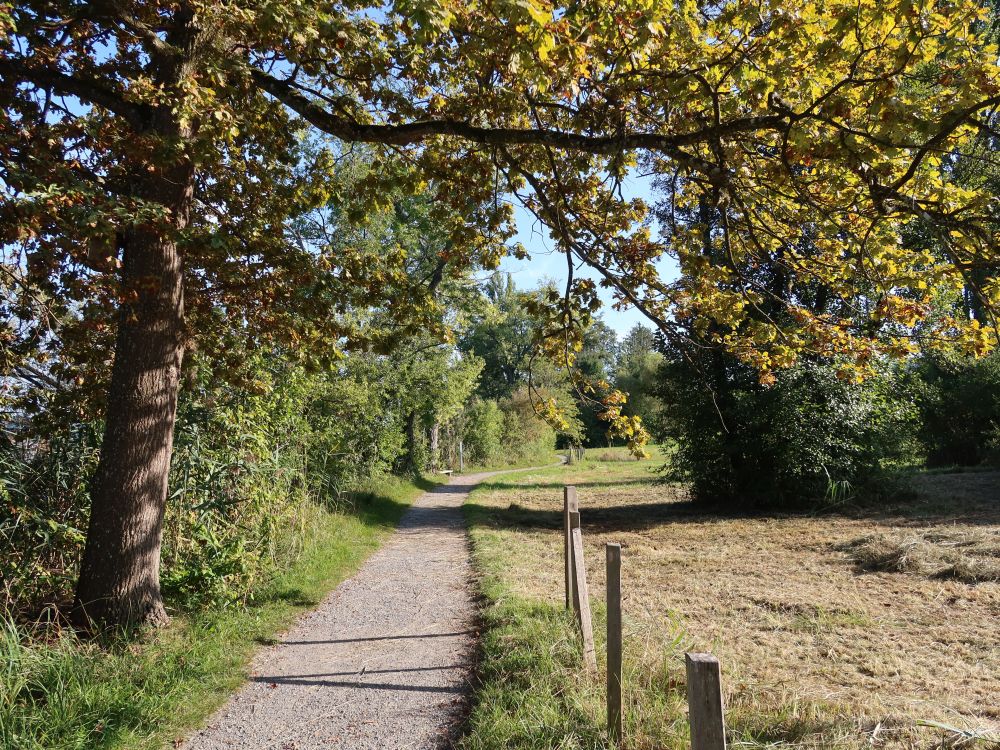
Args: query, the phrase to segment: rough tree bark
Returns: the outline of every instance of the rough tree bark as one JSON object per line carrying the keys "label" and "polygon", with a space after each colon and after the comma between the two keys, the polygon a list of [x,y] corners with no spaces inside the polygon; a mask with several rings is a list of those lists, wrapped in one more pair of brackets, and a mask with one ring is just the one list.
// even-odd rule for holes
{"label": "rough tree bark", "polygon": [[159,589],[159,559],[181,363],[183,354],[183,292],[181,259],[175,243],[145,229],[128,232],[124,256],[124,293],[134,298],[122,304],[101,454],[91,490],[91,513],[74,606],[81,622],[163,624],[167,619]]}
{"label": "rough tree bark", "polygon": [[[81,626],[137,624],[161,625],[168,621],[159,586],[160,551],[184,340],[183,264],[176,237],[188,224],[194,185],[194,167],[185,147],[192,133],[168,107],[160,107],[152,117],[147,132],[141,135],[151,143],[150,154],[173,154],[140,166],[136,187],[138,197],[164,207],[167,218],[155,224],[135,225],[124,230],[122,298],[100,460],[91,487],[91,513],[74,606],[74,617]],[[191,72],[196,28],[193,15],[181,18],[171,40],[180,54],[163,60],[156,70],[163,86],[173,88]]]}

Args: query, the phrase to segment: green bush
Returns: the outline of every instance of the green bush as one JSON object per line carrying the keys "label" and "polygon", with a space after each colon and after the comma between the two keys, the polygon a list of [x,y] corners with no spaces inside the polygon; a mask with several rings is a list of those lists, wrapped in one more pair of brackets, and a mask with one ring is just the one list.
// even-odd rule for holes
{"label": "green bush", "polygon": [[502,400],[500,407],[504,415],[503,440],[505,454],[510,463],[535,463],[542,465],[552,462],[552,454],[556,447],[557,437],[555,430],[535,413],[526,388],[519,388],[510,398]]}
{"label": "green bush", "polygon": [[840,500],[860,489],[877,490],[886,488],[887,469],[912,456],[914,421],[913,403],[900,393],[899,379],[888,371],[859,385],[840,379],[832,366],[806,362],[779,374],[773,386],[760,385],[757,373],[729,357],[716,353],[709,361],[710,384],[685,361],[673,360],[662,367],[660,392],[665,402],[665,413],[657,438],[674,446],[668,476],[690,483],[693,496],[697,501],[719,501],[743,506],[791,504],[821,500]]}
{"label": "green bush", "polygon": [[100,424],[81,424],[55,433],[44,439],[31,436],[19,441],[11,439],[0,440],[0,551],[0,610],[13,609],[35,617],[45,605],[63,603],[70,597],[75,576],[75,567],[82,551],[86,525],[87,485],[97,462],[100,439]]}
{"label": "green bush", "polygon": [[955,465],[971,466],[996,459],[1000,421],[1000,355],[995,354],[978,360],[939,356],[924,356],[914,371],[915,388],[921,417],[919,435],[926,452],[926,464],[933,467]]}
{"label": "green bush", "polygon": [[486,465],[495,463],[501,459],[505,450],[503,438],[504,426],[504,416],[495,400],[478,401],[466,410],[466,417],[464,435],[464,444],[469,462],[478,465]]}
{"label": "green bush", "polygon": [[[313,373],[285,359],[260,354],[247,357],[240,378],[222,382],[194,356],[187,384],[180,397],[163,537],[161,584],[175,606],[224,605],[246,601],[264,580],[296,555],[320,505],[328,509],[351,505],[353,488],[389,473],[407,448],[404,413],[390,358],[365,355],[352,356],[337,372]],[[87,523],[89,482],[97,463],[102,431],[101,423],[65,424],[47,423],[44,440],[25,431],[0,440],[0,588],[0,611],[34,619],[47,605],[63,606],[70,600]]]}

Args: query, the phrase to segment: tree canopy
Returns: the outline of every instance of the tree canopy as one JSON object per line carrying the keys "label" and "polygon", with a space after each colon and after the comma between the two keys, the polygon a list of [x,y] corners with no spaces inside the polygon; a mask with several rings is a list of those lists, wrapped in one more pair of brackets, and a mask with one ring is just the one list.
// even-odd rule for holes
{"label": "tree canopy", "polygon": [[[442,277],[473,267],[494,268],[508,249],[515,200],[544,222],[567,261],[567,285],[538,301],[541,350],[569,367],[582,347],[604,284],[618,305],[637,307],[667,337],[686,337],[725,347],[769,379],[805,352],[836,358],[845,379],[863,378],[880,353],[907,354],[916,338],[980,355],[996,341],[996,204],[982,184],[960,178],[954,165],[994,137],[993,112],[1000,99],[997,48],[983,33],[988,11],[974,0],[732,0],[721,2],[478,0],[156,2],[31,0],[0,6],[0,142],[3,368],[27,368],[107,394],[104,440],[78,597],[112,619],[163,619],[155,577],[183,353],[199,345],[223,355],[227,336],[274,341],[301,352],[389,346],[396,332],[449,333],[434,298]],[[399,193],[426,196],[434,249],[370,244],[342,224],[400,209]],[[642,441],[641,424],[623,415],[621,393],[592,386],[613,429]],[[368,144],[371,165],[339,195],[330,190],[352,144]],[[622,190],[635,173],[654,177],[663,205],[657,235],[649,205]],[[775,269],[797,289],[821,290],[833,301],[821,308],[764,282],[760,268]],[[300,221],[333,204],[334,241]],[[130,557],[137,572],[98,576],[103,560]],[[681,277],[668,282],[656,270],[664,255],[677,259]],[[598,282],[576,273],[581,263],[596,271]],[[965,314],[967,296],[975,297],[977,315]]]}
{"label": "tree canopy", "polygon": [[[4,15],[5,181],[18,201],[7,204],[5,241],[37,242],[35,273],[60,269],[65,254],[84,267],[114,262],[113,232],[136,218],[163,220],[160,202],[136,189],[135,170],[178,160],[199,173],[195,229],[186,229],[190,262],[216,266],[215,293],[312,273],[312,258],[299,259],[281,242],[280,217],[322,200],[328,159],[302,164],[289,152],[304,122],[345,142],[368,142],[419,165],[419,170],[377,169],[357,188],[376,205],[384,182],[437,180],[437,198],[465,219],[450,228],[456,239],[500,233],[511,215],[496,191],[514,191],[550,226],[562,250],[597,270],[619,299],[638,306],[667,329],[672,315],[697,315],[721,324],[720,339],[764,369],[784,364],[805,348],[866,360],[875,349],[900,348],[936,297],[972,286],[990,310],[998,292],[972,272],[991,263],[993,205],[981,190],[952,178],[951,162],[990,129],[988,115],[1000,99],[995,48],[977,33],[987,14],[977,2],[770,2],[680,3],[410,0],[385,6],[360,3],[20,3]],[[678,209],[706,200],[720,211],[724,261],[709,262],[696,226],[658,242],[643,228],[648,207],[620,196],[620,180],[637,168],[660,177]],[[777,256],[789,273],[866,303],[838,321],[791,302],[781,320],[760,311],[768,291],[754,281],[754,265]],[[943,315],[926,323],[933,335],[980,352],[991,344],[981,323]],[[899,245],[902,227],[928,223],[938,239],[933,249],[918,251]],[[564,316],[593,305],[593,281],[571,277]],[[659,278],[653,263],[666,252],[679,258],[683,277],[671,285]],[[174,132],[156,135],[157,119],[169,113]],[[342,295],[374,292],[354,278]],[[60,285],[60,292],[84,282],[78,269]],[[812,238],[809,252],[798,252],[803,232]],[[495,244],[484,255],[494,263],[502,250]],[[469,257],[456,241],[456,261]],[[261,258],[249,267],[233,258]]]}

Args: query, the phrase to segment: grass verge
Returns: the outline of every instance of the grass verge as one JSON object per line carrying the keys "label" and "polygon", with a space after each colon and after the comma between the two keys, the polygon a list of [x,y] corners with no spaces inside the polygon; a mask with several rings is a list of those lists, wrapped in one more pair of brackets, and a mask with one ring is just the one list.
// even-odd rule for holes
{"label": "grass verge", "polygon": [[111,635],[100,642],[83,642],[66,633],[46,640],[30,640],[12,624],[0,620],[0,746],[6,750],[100,750],[162,748],[203,722],[245,679],[249,661],[259,646],[270,642],[304,610],[314,606],[385,541],[410,503],[439,480],[404,481],[388,479],[361,493],[354,512],[322,512],[297,561],[265,586],[251,606],[176,615],[171,625],[142,639]]}
{"label": "grass verge", "polygon": [[[560,747],[568,737],[573,743],[571,747],[600,747],[601,728],[594,718],[599,699],[592,683],[579,670],[581,650],[565,610],[545,602],[533,601],[511,592],[504,579],[505,556],[501,551],[503,540],[490,530],[492,522],[488,508],[470,502],[465,508],[473,549],[473,564],[479,575],[480,592],[483,598],[481,651],[475,699],[460,746],[464,750],[488,750],[506,748]],[[489,489],[493,483],[487,481],[480,488]]]}
{"label": "grass verge", "polygon": [[[517,572],[511,562],[518,557],[517,532],[506,521],[508,513],[529,529],[553,531],[562,520],[532,518],[514,502],[502,514],[476,501],[484,494],[508,491],[513,485],[510,477],[499,477],[474,489],[464,509],[472,541],[474,566],[483,600],[480,657],[474,701],[465,732],[457,746],[462,750],[534,750],[551,749],[598,750],[608,747],[605,726],[604,665],[606,616],[605,604],[594,597],[592,605],[599,664],[598,673],[588,673],[582,666],[581,642],[572,616],[560,602],[519,593],[510,583]],[[669,644],[654,644],[660,653],[652,666],[650,659],[628,659],[623,667],[632,704],[644,709],[626,714],[626,735],[644,738],[629,748],[683,748],[689,737],[683,715],[683,685],[670,665],[681,652],[681,638]],[[522,474],[515,480],[525,486],[548,486],[580,469],[579,463]],[[548,561],[552,577],[562,577],[561,559]],[[630,459],[622,449],[606,460],[619,464]]]}

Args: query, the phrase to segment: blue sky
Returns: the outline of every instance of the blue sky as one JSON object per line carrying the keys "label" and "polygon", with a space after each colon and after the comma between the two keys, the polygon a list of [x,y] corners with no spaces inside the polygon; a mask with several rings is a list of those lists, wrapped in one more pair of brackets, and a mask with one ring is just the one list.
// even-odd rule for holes
{"label": "blue sky", "polygon": [[[516,210],[518,232],[515,239],[522,243],[532,257],[524,261],[509,256],[501,263],[501,270],[511,273],[519,289],[528,289],[536,287],[544,280],[555,280],[560,287],[565,283],[567,269],[565,256],[556,250],[546,228],[539,224],[530,213],[518,206]],[[635,309],[616,311],[610,307],[611,295],[609,290],[599,289],[600,295],[605,304],[600,314],[606,323],[616,330],[621,339],[637,322],[652,327],[647,319]],[[600,276],[585,266],[576,270],[575,275],[597,280]]]}
{"label": "blue sky", "polygon": [[[556,250],[547,228],[542,225],[525,209],[516,205],[515,212],[518,230],[515,239],[525,247],[531,256],[527,261],[508,257],[501,264],[501,270],[511,273],[518,287],[525,290],[536,287],[544,280],[555,280],[560,288],[565,282],[567,269],[565,256]],[[638,322],[652,329],[652,324],[639,312],[633,308],[616,312],[611,306],[611,291],[599,287],[599,294],[605,305],[599,315],[622,337]],[[654,202],[651,180],[633,175],[625,181],[623,187],[626,197],[640,196],[650,204]],[[670,278],[676,277],[676,265],[673,259],[665,257],[659,263],[662,274]],[[598,280],[600,275],[586,267],[577,267],[574,275]]]}

